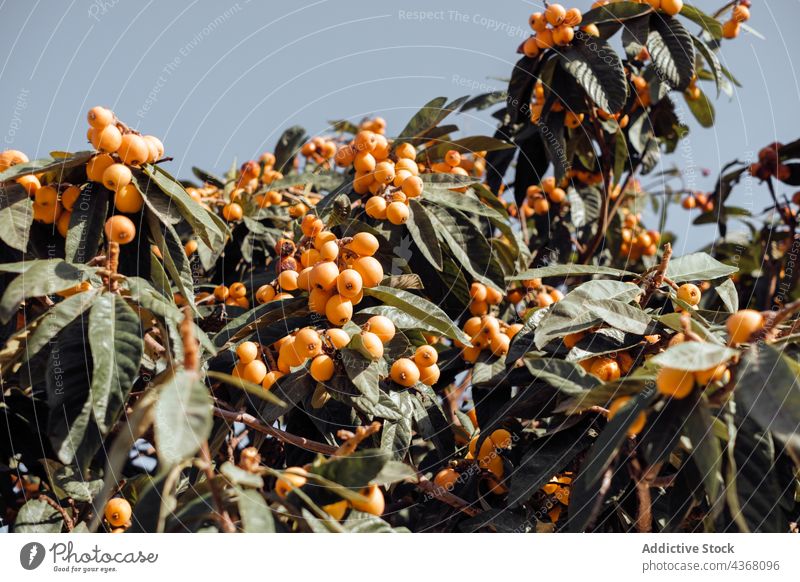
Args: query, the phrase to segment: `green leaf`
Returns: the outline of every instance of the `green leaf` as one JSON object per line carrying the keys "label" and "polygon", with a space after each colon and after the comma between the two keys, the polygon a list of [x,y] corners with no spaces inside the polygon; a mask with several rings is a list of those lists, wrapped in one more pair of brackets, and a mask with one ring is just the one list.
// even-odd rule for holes
{"label": "green leaf", "polygon": [[434,226],[424,207],[417,200],[411,199],[408,204],[411,212],[406,225],[412,238],[417,246],[428,261],[438,270],[442,270],[442,255],[441,250]]}
{"label": "green leaf", "polygon": [[111,192],[98,183],[90,182],[81,192],[74,204],[65,244],[65,255],[68,261],[75,263],[86,263],[97,255],[103,234]]}
{"label": "green leaf", "polygon": [[214,213],[208,210],[193,199],[189,195],[180,183],[159,166],[145,165],[143,170],[164,193],[171,198],[180,210],[182,215],[191,226],[198,237],[208,246],[213,249],[224,245],[229,234],[226,224]]}
{"label": "green leaf", "polygon": [[212,400],[206,386],[197,380],[192,372],[178,371],[161,388],[155,408],[155,429],[156,447],[160,461],[167,467],[171,467],[193,456],[208,437],[212,427]]}
{"label": "green leaf", "polygon": [[692,38],[695,48],[701,53],[708,64],[716,84],[717,96],[718,97],[725,81],[721,65],[716,55],[703,40],[693,36]]}
{"label": "green leaf", "polygon": [[7,287],[0,302],[0,321],[7,322],[15,312],[22,301],[29,298],[49,295],[72,287],[86,280],[94,273],[97,269],[77,264],[72,264],[60,259],[46,259],[17,263],[0,264],[0,272],[21,273]]}
{"label": "green leaf", "polygon": [[639,17],[628,20],[622,28],[622,41],[626,54],[629,59],[635,59],[646,44],[649,29],[650,15],[644,15]]}
{"label": "green leaf", "polygon": [[584,451],[591,445],[592,441],[588,434],[586,423],[580,423],[577,427],[535,439],[523,455],[512,476],[509,497],[510,506],[515,507],[524,503],[554,476],[570,464],[575,457]]}
{"label": "green leaf", "polygon": [[12,248],[23,252],[27,250],[30,229],[33,221],[32,201],[23,187],[17,184],[0,184],[0,239]]}
{"label": "green leaf", "polygon": [[0,183],[6,182],[30,174],[39,174],[52,171],[58,171],[60,175],[66,170],[85,163],[97,153],[93,151],[82,151],[71,154],[66,154],[66,156],[51,156],[15,165],[0,173]]}
{"label": "green leaf", "polygon": [[652,63],[662,80],[669,83],[673,88],[683,91],[688,87],[694,75],[695,69],[694,43],[691,36],[677,19],[660,13],[659,17],[651,19],[651,29],[647,42],[647,47],[652,59]]}
{"label": "green leaf", "polygon": [[618,185],[621,181],[623,177],[623,173],[626,165],[630,159],[630,155],[624,133],[621,129],[618,129],[615,136],[614,167],[614,185]]}
{"label": "green leaf", "polygon": [[156,246],[160,249],[165,267],[171,278],[191,307],[196,310],[194,302],[194,282],[190,262],[188,257],[177,233],[172,225],[161,221],[155,212],[148,210],[146,214],[150,232]]}
{"label": "green leaf", "polygon": [[274,153],[276,160],[274,168],[283,173],[287,173],[292,167],[293,162],[302,145],[307,140],[305,129],[300,126],[292,126],[285,130],[279,139],[274,149]]}
{"label": "green leaf", "polygon": [[716,19],[708,15],[701,10],[690,4],[684,3],[680,13],[684,17],[688,18],[706,30],[714,39],[718,40],[722,38],[722,24]]}
{"label": "green leaf", "polygon": [[714,506],[722,486],[721,472],[722,468],[722,453],[719,442],[713,431],[713,420],[706,401],[702,399],[691,411],[685,425],[685,432],[692,445],[691,458],[695,463],[702,478],[709,499],[710,505]]}
{"label": "green leaf", "polygon": [[712,343],[691,341],[679,344],[670,347],[665,351],[651,358],[652,363],[659,366],[688,371],[704,371],[726,362],[736,355],[736,351],[730,348]]}
{"label": "green leaf", "polygon": [[22,506],[17,514],[14,524],[14,532],[19,533],[60,533],[64,525],[63,519],[60,513],[53,507],[41,499],[33,499],[28,501]]}
{"label": "green leaf", "polygon": [[701,90],[698,99],[690,99],[688,95],[684,92],[684,99],[688,107],[700,125],[705,128],[713,127],[715,118],[715,111],[713,105],[705,93]]}
{"label": "green leaf", "polygon": [[[597,325],[607,318],[611,320],[620,320],[621,324],[639,331],[647,315],[629,311],[634,308],[618,307],[615,303],[623,304],[634,299],[642,292],[636,284],[607,280],[593,280],[584,283],[569,293],[560,301],[552,305],[540,321],[535,331],[535,343],[538,348],[542,348],[552,339],[588,329]],[[593,306],[592,302],[600,302],[598,306]],[[615,309],[621,313],[615,315]]]}
{"label": "green leaf", "polygon": [[626,1],[624,2],[616,2],[597,7],[583,14],[581,26],[585,26],[589,24],[595,24],[614,23],[636,18],[652,10],[649,5]]}
{"label": "green leaf", "polygon": [[286,406],[286,403],[279,398],[269,390],[265,390],[262,386],[255,384],[244,379],[220,372],[212,371],[207,372],[208,377],[221,382],[227,385],[238,388],[262,400],[269,402],[278,406]]}
{"label": "green leaf", "polygon": [[791,444],[795,451],[800,451],[800,366],[771,346],[758,342],[745,352],[737,368],[736,391],[736,401],[742,414],[750,417],[766,431],[770,431],[782,440]]}
{"label": "green leaf", "polygon": [[345,457],[333,458],[312,464],[311,472],[351,490],[358,491],[376,481],[382,470],[391,459],[388,454],[377,449],[363,449]]}
{"label": "green leaf", "polygon": [[615,51],[606,41],[587,35],[576,35],[572,43],[561,51],[559,55],[561,66],[576,79],[597,106],[610,113],[618,111],[623,107],[626,101],[628,92],[628,85],[622,63]]}
{"label": "green leaf", "polygon": [[563,393],[572,396],[580,395],[596,386],[600,382],[597,378],[588,374],[577,364],[553,358],[529,357],[524,358],[524,363],[534,381],[542,381]]}
{"label": "green leaf", "polygon": [[398,136],[398,140],[403,141],[407,141],[411,138],[415,138],[423,136],[429,132],[439,124],[447,115],[456,110],[466,101],[467,97],[463,97],[454,101],[447,105],[447,97],[437,97],[430,101],[415,114]]}
{"label": "green leaf", "polygon": [[55,335],[90,307],[97,296],[97,290],[93,289],[87,292],[75,294],[58,303],[43,314],[25,343],[24,361],[32,358],[50,342]]}
{"label": "green leaf", "polygon": [[89,337],[93,366],[93,371],[91,388],[94,418],[102,433],[106,434],[113,426],[122,410],[134,381],[138,375],[144,348],[138,317],[121,296],[110,293],[103,293],[93,302],[89,317]]}
{"label": "green leaf", "polygon": [[60,500],[70,498],[80,502],[91,502],[99,493],[103,485],[103,479],[94,479],[74,466],[65,465],[49,459],[43,459],[42,463],[46,466],[48,477],[54,492]]}
{"label": "green leaf", "polygon": [[192,173],[205,183],[211,184],[221,189],[225,187],[224,181],[215,175],[200,168],[193,165],[192,169]]}
{"label": "green leaf", "polygon": [[611,299],[603,300],[590,300],[584,304],[591,314],[598,317],[610,326],[623,331],[644,336],[647,330],[651,320],[650,316],[637,306]]}
{"label": "green leaf", "polygon": [[666,276],[677,283],[701,280],[710,280],[728,276],[738,271],[738,268],[726,265],[715,259],[706,253],[698,252],[672,259],[669,264],[666,271]]}
{"label": "green leaf", "polygon": [[271,511],[263,497],[258,491],[251,489],[244,489],[237,486],[236,491],[237,504],[242,522],[242,530],[246,533],[275,533],[275,528],[274,518]]}
{"label": "green leaf", "polygon": [[497,288],[502,286],[503,275],[502,270],[497,263],[496,257],[481,231],[471,222],[456,211],[452,213],[432,206],[429,215],[438,235],[447,246],[459,265],[471,275],[473,280],[477,280],[485,285]]}
{"label": "green leaf", "polygon": [[739,302],[738,291],[732,279],[726,279],[720,284],[715,286],[714,288],[728,311],[731,313],[735,313],[739,308]]}
{"label": "green leaf", "polygon": [[427,158],[434,161],[442,160],[448,150],[455,150],[461,153],[472,153],[480,151],[498,151],[506,149],[513,149],[515,145],[506,141],[494,137],[482,136],[471,136],[451,141],[444,141],[419,153],[418,159],[423,160]]}
{"label": "green leaf", "polygon": [[440,334],[465,343],[469,343],[470,339],[447,315],[443,310],[426,299],[413,294],[407,291],[381,286],[364,289],[364,295],[374,297],[385,304],[399,309],[414,317],[427,326],[434,329]]}
{"label": "green leaf", "polygon": [[520,273],[506,278],[509,281],[521,281],[536,278],[559,277],[571,277],[583,275],[606,275],[618,277],[629,276],[636,276],[634,272],[604,266],[573,264],[560,264],[526,270]]}

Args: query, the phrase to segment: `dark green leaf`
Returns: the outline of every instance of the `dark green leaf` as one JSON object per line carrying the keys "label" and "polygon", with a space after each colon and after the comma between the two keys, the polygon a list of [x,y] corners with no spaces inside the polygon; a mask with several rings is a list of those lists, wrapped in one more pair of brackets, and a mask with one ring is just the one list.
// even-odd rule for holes
{"label": "dark green leaf", "polygon": [[559,56],[562,67],[574,77],[597,106],[608,112],[615,112],[620,110],[626,102],[628,87],[621,61],[612,47],[606,41],[587,35],[577,35],[571,45],[562,50]]}
{"label": "dark green leaf", "polygon": [[125,302],[121,296],[110,293],[103,293],[93,303],[89,317],[89,340],[92,354],[93,370],[91,390],[94,418],[102,433],[106,434],[113,426],[122,410],[134,381],[138,375],[140,363],[144,349],[138,316]]}

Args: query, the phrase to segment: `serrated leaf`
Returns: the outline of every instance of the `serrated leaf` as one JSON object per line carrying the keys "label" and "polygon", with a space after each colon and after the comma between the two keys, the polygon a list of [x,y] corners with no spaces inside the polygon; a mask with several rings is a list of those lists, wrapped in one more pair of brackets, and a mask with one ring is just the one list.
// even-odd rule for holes
{"label": "serrated leaf", "polygon": [[688,107],[700,125],[705,128],[713,127],[715,118],[715,111],[712,103],[704,92],[700,89],[699,95],[696,99],[690,98],[684,91],[684,99]]}
{"label": "serrated leaf", "polygon": [[236,492],[237,503],[242,521],[242,530],[247,533],[275,533],[275,528],[274,518],[271,511],[263,497],[258,491],[251,489],[245,489],[237,487]]}
{"label": "serrated leaf", "polygon": [[577,35],[571,44],[562,50],[559,56],[561,66],[576,79],[596,105],[606,111],[612,113],[620,110],[626,102],[628,91],[628,87],[621,61],[612,47],[606,42],[600,39],[586,35]]}
{"label": "serrated leaf", "polygon": [[380,286],[375,287],[364,289],[364,295],[374,297],[387,305],[398,308],[414,317],[427,326],[436,330],[442,335],[468,344],[470,339],[447,315],[443,310],[426,299],[413,294],[407,291]]}
{"label": "serrated leaf", "polygon": [[656,365],[669,368],[688,371],[704,371],[726,362],[736,355],[736,351],[725,346],[704,342],[685,342],[670,347],[665,351],[653,357],[650,361]]}
{"label": "serrated leaf", "polygon": [[73,207],[65,244],[65,256],[68,261],[75,263],[86,263],[97,255],[102,237],[108,209],[111,192],[97,182],[90,182],[81,192]]}
{"label": "serrated leaf", "polygon": [[728,276],[737,272],[738,268],[726,265],[715,259],[706,253],[698,252],[672,259],[669,264],[666,271],[666,276],[672,280],[678,283],[701,280],[710,280]]}
{"label": "serrated leaf", "polygon": [[688,18],[706,30],[713,38],[718,40],[722,38],[722,24],[716,19],[708,15],[701,10],[690,4],[684,3],[680,13],[684,17]]}
{"label": "serrated leaf", "polygon": [[19,533],[57,533],[61,532],[64,525],[63,519],[60,512],[42,499],[33,499],[28,501],[19,509],[14,522],[14,532]]}
{"label": "serrated leaf", "polygon": [[409,201],[410,215],[406,225],[412,238],[417,246],[428,261],[438,270],[442,270],[442,255],[439,243],[433,224],[424,207],[417,201],[413,199]]}
{"label": "serrated leaf", "polygon": [[581,26],[592,24],[617,23],[641,16],[646,13],[653,11],[648,4],[625,1],[606,4],[592,9],[585,13],[581,21]]}
{"label": "serrated leaf", "polygon": [[178,371],[160,387],[158,399],[155,408],[155,429],[156,447],[160,461],[169,468],[193,456],[208,437],[212,426],[212,400],[207,388],[195,378],[191,372]]}
{"label": "serrated leaf", "polygon": [[28,246],[29,234],[33,219],[32,201],[23,187],[17,184],[0,184],[0,239],[9,246],[19,251],[25,252]]}
{"label": "serrated leaf", "polygon": [[20,303],[27,298],[48,295],[70,288],[88,279],[97,269],[70,263],[60,259],[45,259],[18,263],[8,263],[0,265],[0,272],[15,273],[20,273],[7,287],[0,302],[0,321],[7,322],[15,312]]}
{"label": "serrated leaf", "polygon": [[651,29],[648,36],[647,45],[653,65],[659,73],[662,80],[668,82],[673,88],[683,91],[688,87],[694,75],[695,69],[694,43],[691,36],[677,19],[662,14],[658,17],[651,19]]}
{"label": "serrated leaf", "polygon": [[125,302],[121,296],[105,292],[94,301],[89,316],[89,337],[93,366],[91,390],[94,418],[102,433],[106,434],[113,426],[122,410],[138,372],[144,349],[138,316]]}

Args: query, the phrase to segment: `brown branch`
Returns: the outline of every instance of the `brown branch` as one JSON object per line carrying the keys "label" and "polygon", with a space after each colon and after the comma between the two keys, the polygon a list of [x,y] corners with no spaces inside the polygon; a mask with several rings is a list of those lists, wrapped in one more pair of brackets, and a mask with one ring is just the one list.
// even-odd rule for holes
{"label": "brown branch", "polygon": [[72,519],[69,515],[64,507],[63,507],[53,499],[47,495],[42,494],[37,497],[38,500],[42,500],[58,512],[61,516],[64,522],[68,532],[72,531],[74,527],[74,523]]}
{"label": "brown branch", "polygon": [[200,462],[205,475],[208,482],[216,512],[215,518],[217,519],[222,529],[226,533],[236,533],[236,528],[231,519],[229,514],[225,508],[221,492],[216,481],[207,440],[203,444],[200,450]]}
{"label": "brown branch", "polygon": [[332,455],[336,453],[338,448],[333,446],[294,435],[260,422],[250,414],[226,411],[218,407],[214,407],[214,414],[219,417],[232,422],[240,422],[257,431],[274,437],[284,442],[312,452],[320,453],[326,455]]}
{"label": "brown branch", "polygon": [[651,298],[654,292],[664,284],[666,278],[665,274],[672,255],[671,243],[665,243],[662,258],[660,262],[654,270],[646,286],[645,292],[640,301],[640,305],[644,308]]}

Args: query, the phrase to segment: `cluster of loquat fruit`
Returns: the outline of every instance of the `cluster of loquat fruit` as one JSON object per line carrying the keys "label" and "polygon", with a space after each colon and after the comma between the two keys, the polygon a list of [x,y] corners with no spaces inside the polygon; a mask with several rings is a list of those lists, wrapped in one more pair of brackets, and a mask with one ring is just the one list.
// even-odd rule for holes
{"label": "cluster of loquat fruit", "polygon": [[706,212],[711,212],[714,208],[714,201],[708,197],[705,193],[699,192],[693,192],[688,194],[681,199],[681,205],[684,209],[689,210],[696,208]]}
{"label": "cluster of loquat fruit", "polygon": [[[150,135],[142,135],[130,128],[116,117],[112,110],[100,106],[96,106],[89,110],[87,117],[90,126],[87,133],[88,140],[99,153],[91,158],[86,164],[86,176],[91,181],[100,183],[114,193],[115,208],[122,213],[131,214],[139,212],[144,204],[144,199],[134,183],[131,168],[158,161],[164,156],[164,146],[157,137]],[[128,217],[123,215],[114,215],[106,221],[105,232],[108,240],[123,244],[130,243],[135,237],[136,227]],[[67,211],[71,211],[71,205],[64,204]]]}
{"label": "cluster of loquat fruit", "polygon": [[[534,34],[523,43],[522,50],[525,55],[531,58],[535,58],[544,50],[558,46],[568,45],[573,39],[575,35],[575,27],[582,22],[582,12],[576,8],[565,9],[561,4],[553,3],[547,6],[544,12],[537,12],[530,15],[529,24]],[[597,37],[599,33],[595,25],[584,26],[584,32]]]}
{"label": "cluster of loquat fruit", "polygon": [[387,220],[393,224],[398,225],[405,223],[409,216],[408,199],[419,197],[423,191],[423,183],[420,177],[420,168],[416,161],[416,148],[407,142],[398,143],[392,147],[385,135],[385,121],[378,126],[370,125],[375,129],[382,130],[378,132],[367,129],[361,129],[350,142],[339,147],[335,155],[335,163],[341,167],[353,167],[355,171],[353,182],[353,188],[356,193],[370,196],[365,203],[365,211],[370,217],[380,220]]}
{"label": "cluster of loquat fruit", "polygon": [[567,197],[565,190],[557,186],[555,177],[544,177],[539,185],[532,185],[527,188],[526,194],[526,198],[520,208],[522,215],[527,218],[533,215],[545,215],[550,212],[551,204],[560,205],[566,201]]}
{"label": "cluster of loquat fruit", "polygon": [[749,169],[749,173],[754,177],[758,178],[763,181],[767,180],[771,177],[775,177],[781,181],[787,180],[791,175],[791,171],[790,167],[780,162],[780,151],[784,145],[778,142],[774,142],[760,150],[758,156],[758,162],[754,162]]}
{"label": "cluster of loquat fruit", "polygon": [[301,148],[300,153],[306,158],[307,163],[312,162],[320,166],[324,166],[329,164],[336,154],[338,149],[336,142],[333,140],[325,137],[317,136],[305,143]]}
{"label": "cluster of loquat fruit", "polygon": [[643,256],[656,256],[658,249],[658,245],[661,239],[661,233],[652,229],[649,230],[641,225],[641,215],[631,212],[629,208],[624,207],[620,209],[623,215],[622,220],[623,224],[620,232],[621,240],[619,251],[620,256],[625,257],[632,261],[637,261]]}
{"label": "cluster of loquat fruit", "polygon": [[326,228],[324,222],[313,214],[306,214],[301,221],[302,239],[297,244],[285,237],[276,244],[278,276],[274,281],[259,288],[256,293],[256,300],[260,303],[286,298],[286,294],[297,290],[308,292],[308,304],[311,311],[320,315],[325,315],[331,324],[341,327],[352,319],[353,309],[363,298],[363,289],[379,285],[384,276],[383,267],[373,255],[379,250],[379,240],[369,232],[360,232],[351,237],[337,238],[335,234]]}
{"label": "cluster of loquat fruit", "polygon": [[508,489],[502,481],[505,473],[501,452],[510,449],[514,440],[510,432],[504,429],[496,429],[482,442],[479,451],[477,446],[479,439],[479,431],[469,440],[468,451],[465,457],[467,463],[456,461],[436,474],[433,481],[436,486],[451,492],[462,478],[463,473],[470,471],[477,460],[477,467],[483,471],[483,478],[487,481],[490,492],[497,494],[507,493]]}
{"label": "cluster of loquat fruit", "polygon": [[505,356],[508,352],[511,340],[522,329],[523,325],[519,323],[509,324],[491,314],[479,316],[474,316],[466,320],[463,327],[464,333],[470,337],[470,345],[457,344],[462,350],[462,356],[465,361],[472,363],[476,362],[482,351],[488,351],[493,355],[499,357]]}
{"label": "cluster of loquat fruit", "polygon": [[480,316],[488,314],[490,307],[500,305],[503,299],[502,293],[493,287],[485,285],[479,282],[472,282],[469,292],[470,296],[469,312],[474,316]]}

